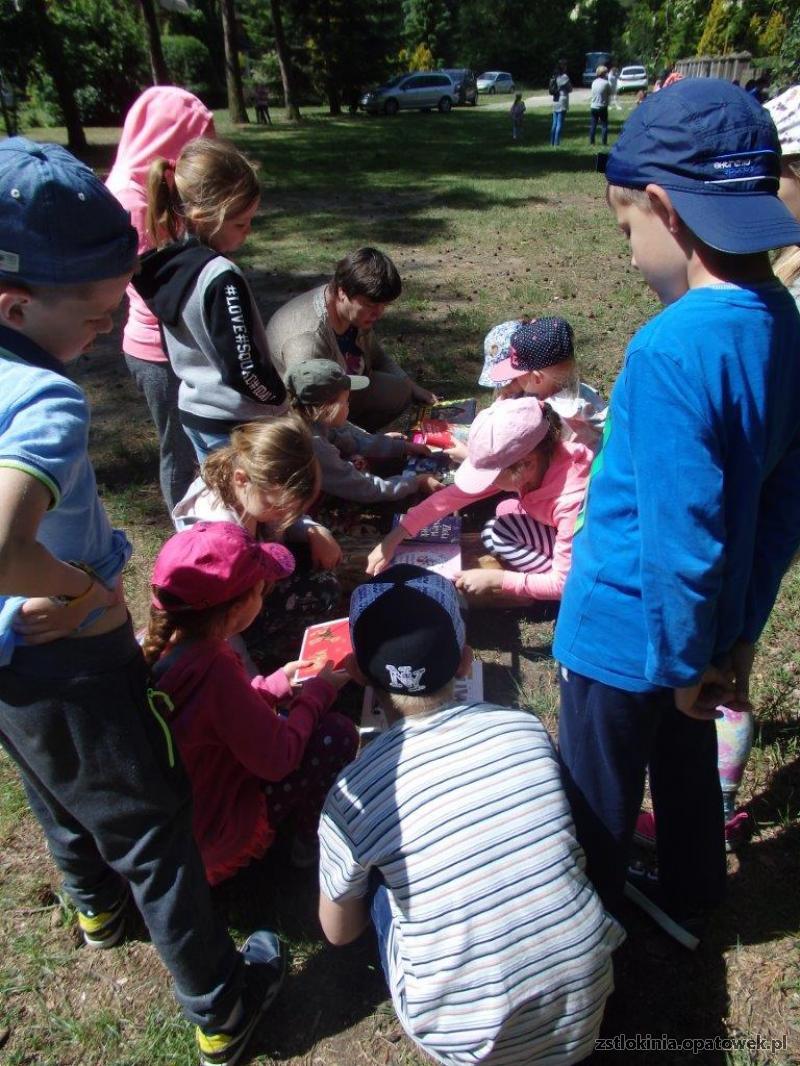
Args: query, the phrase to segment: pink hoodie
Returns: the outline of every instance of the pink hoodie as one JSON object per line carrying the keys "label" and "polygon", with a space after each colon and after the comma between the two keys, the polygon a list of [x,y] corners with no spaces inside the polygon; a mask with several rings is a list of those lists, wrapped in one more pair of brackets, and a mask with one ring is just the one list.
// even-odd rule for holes
{"label": "pink hoodie", "polygon": [[[131,216],[131,222],[139,234],[139,255],[153,247],[146,231],[147,177],[150,165],[159,156],[174,162],[186,144],[200,136],[215,136],[213,115],[198,98],[185,90],[170,86],[154,86],[140,95],[127,113],[114,165],[105,184]],[[123,337],[123,350],[126,354],[146,361],[166,362],[157,321],[133,287],[127,289],[130,305]]]}
{"label": "pink hoodie", "polygon": [[[570,565],[575,522],[584,498],[594,454],[585,445],[562,441],[556,446],[551,462],[539,487],[521,497],[502,501],[497,508],[496,514],[524,513],[540,522],[556,529],[552,569],[542,573],[504,572],[502,590],[525,599],[560,600]],[[402,525],[412,538],[424,527],[447,514],[453,513],[468,505],[496,494],[498,490],[492,488],[478,495],[469,495],[453,484],[429,496],[409,511],[402,519]]]}

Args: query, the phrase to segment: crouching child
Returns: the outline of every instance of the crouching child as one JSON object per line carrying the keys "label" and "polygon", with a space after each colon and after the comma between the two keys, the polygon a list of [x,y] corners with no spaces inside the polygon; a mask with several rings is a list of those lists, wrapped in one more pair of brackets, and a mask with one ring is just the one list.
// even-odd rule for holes
{"label": "crouching child", "polygon": [[337,779],[326,800],[320,827],[320,920],[327,939],[338,946],[351,942],[373,921],[394,1008],[407,1034],[439,1063],[578,1063],[591,1054],[613,983],[611,954],[625,934],[602,906],[584,872],[584,856],[577,842],[553,747],[544,728],[532,713],[484,703],[460,704],[453,699],[453,680],[468,671],[472,657],[455,587],[443,577],[413,566],[398,564],[354,591],[349,620],[354,651],[349,668],[358,681],[375,686],[390,725]]}

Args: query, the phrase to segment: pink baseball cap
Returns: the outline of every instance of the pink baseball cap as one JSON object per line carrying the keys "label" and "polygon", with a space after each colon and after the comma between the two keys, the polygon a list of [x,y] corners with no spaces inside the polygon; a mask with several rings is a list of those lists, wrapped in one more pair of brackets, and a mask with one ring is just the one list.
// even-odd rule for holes
{"label": "pink baseball cap", "polygon": [[535,397],[523,396],[499,400],[478,414],[471,427],[468,440],[468,456],[455,472],[454,481],[458,488],[469,494],[478,494],[490,488],[501,472],[530,454],[546,436],[549,429],[540,401]]}
{"label": "pink baseball cap", "polygon": [[200,610],[216,606],[236,598],[260,581],[274,582],[291,575],[295,567],[294,556],[281,544],[257,542],[243,527],[227,522],[202,522],[174,535],[162,546],[155,563],[151,583],[153,591],[151,603],[160,610]]}

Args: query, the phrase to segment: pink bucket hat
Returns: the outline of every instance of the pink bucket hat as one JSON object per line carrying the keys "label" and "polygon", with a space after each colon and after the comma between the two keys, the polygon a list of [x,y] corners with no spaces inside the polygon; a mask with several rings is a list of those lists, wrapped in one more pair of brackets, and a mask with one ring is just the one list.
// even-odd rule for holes
{"label": "pink bucket hat", "polygon": [[197,523],[189,529],[174,535],[164,544],[156,560],[152,577],[152,605],[161,610],[200,610],[216,606],[238,597],[261,580],[273,582],[289,576],[294,570],[294,558],[289,550],[280,544],[257,542],[243,527],[227,522]]}
{"label": "pink bucket hat", "polygon": [[454,481],[458,488],[473,496],[489,489],[501,472],[531,453],[547,435],[549,424],[544,416],[541,402],[535,397],[525,396],[497,401],[478,414],[470,429],[468,441],[468,456],[456,471]]}

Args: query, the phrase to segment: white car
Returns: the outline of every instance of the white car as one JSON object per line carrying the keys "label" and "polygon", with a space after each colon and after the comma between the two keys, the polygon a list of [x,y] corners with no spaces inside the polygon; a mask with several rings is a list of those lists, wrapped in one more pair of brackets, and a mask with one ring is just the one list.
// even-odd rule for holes
{"label": "white car", "polygon": [[619,75],[617,90],[619,92],[627,90],[646,90],[648,87],[648,79],[647,72],[644,66],[638,65],[630,65],[622,68]]}
{"label": "white car", "polygon": [[477,80],[477,87],[478,93],[486,93],[492,95],[496,93],[513,93],[515,90],[515,85],[511,74],[507,72],[495,71],[481,73]]}

